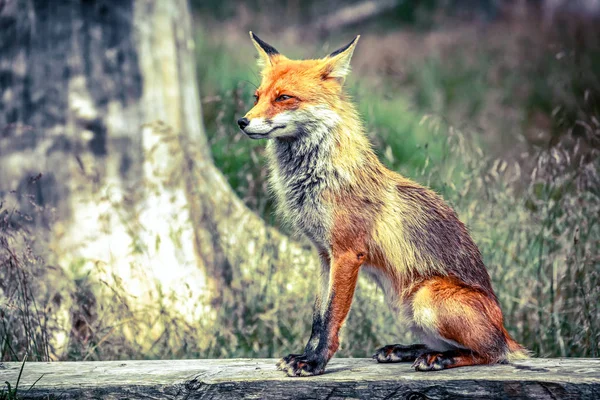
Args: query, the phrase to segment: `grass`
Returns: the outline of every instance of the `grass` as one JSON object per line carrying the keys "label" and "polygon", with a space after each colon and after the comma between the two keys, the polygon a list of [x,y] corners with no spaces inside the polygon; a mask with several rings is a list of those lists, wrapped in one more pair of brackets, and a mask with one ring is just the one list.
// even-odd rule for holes
{"label": "grass", "polygon": [[[26,362],[27,357],[25,356],[21,364],[15,385],[13,386],[7,381],[5,381],[5,386],[0,392],[0,400],[17,400],[21,398],[18,394],[21,380]],[[41,375],[27,390],[25,393],[27,393],[42,379],[44,375]],[[47,398],[52,399],[56,398],[52,394]]]}
{"label": "grass", "polygon": [[6,387],[0,391],[0,400],[17,400],[18,398],[17,393],[18,395],[19,384],[21,379],[25,364],[25,360],[23,360],[14,388],[11,385],[7,380],[5,383]]}
{"label": "grass", "polygon": [[[0,360],[22,360],[28,353],[34,360],[47,360],[49,352],[48,338],[47,334],[49,325],[45,307],[40,307],[39,301],[49,294],[48,287],[43,278],[46,266],[38,253],[42,240],[42,229],[37,234],[37,239],[32,227],[33,217],[20,212],[18,206],[10,207],[0,200],[0,269],[2,276],[0,283],[0,288],[2,295],[0,303]],[[22,199],[28,201],[32,199],[27,195],[22,193]]]}

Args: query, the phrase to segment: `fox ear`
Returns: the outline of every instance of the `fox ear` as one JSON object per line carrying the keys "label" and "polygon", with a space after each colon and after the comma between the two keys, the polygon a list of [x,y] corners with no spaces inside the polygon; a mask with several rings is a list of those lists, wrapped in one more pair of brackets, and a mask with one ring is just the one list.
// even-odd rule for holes
{"label": "fox ear", "polygon": [[350,63],[354,50],[361,35],[357,35],[349,44],[333,52],[325,58],[325,66],[324,77],[339,79],[342,84],[351,69]]}
{"label": "fox ear", "polygon": [[264,68],[264,67],[272,65],[274,56],[281,54],[273,47],[262,40],[251,31],[249,33],[252,41],[257,50],[259,54],[259,58],[257,62],[260,67]]}

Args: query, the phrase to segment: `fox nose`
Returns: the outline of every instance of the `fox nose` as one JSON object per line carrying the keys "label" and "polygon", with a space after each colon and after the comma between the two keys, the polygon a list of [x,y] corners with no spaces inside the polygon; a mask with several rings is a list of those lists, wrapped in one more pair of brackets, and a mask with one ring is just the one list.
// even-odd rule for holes
{"label": "fox nose", "polygon": [[243,117],[243,118],[238,119],[237,124],[238,122],[238,125],[242,130],[246,128],[250,123],[250,122],[247,118]]}

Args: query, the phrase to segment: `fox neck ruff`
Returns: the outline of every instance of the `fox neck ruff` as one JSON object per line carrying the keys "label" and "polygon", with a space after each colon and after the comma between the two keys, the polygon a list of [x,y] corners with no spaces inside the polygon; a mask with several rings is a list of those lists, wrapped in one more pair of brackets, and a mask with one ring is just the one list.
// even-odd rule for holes
{"label": "fox neck ruff", "polygon": [[367,142],[358,119],[343,120],[337,112],[324,108],[314,107],[309,110],[311,119],[306,118],[298,130],[298,134],[293,138],[278,138],[269,142],[267,147],[270,160],[270,184],[277,200],[278,210],[287,222],[294,228],[306,236],[319,248],[326,248],[329,241],[333,215],[332,205],[324,201],[326,191],[333,194],[345,187],[351,186],[356,171],[365,158],[360,153],[365,147],[362,142]]}

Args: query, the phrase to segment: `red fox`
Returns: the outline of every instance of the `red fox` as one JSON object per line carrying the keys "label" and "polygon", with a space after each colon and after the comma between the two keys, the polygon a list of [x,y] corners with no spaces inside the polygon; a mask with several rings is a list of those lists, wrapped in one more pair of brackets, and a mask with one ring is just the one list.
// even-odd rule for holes
{"label": "red fox", "polygon": [[321,374],[339,346],[338,334],[349,312],[360,269],[372,277],[382,289],[392,309],[407,321],[412,331],[422,338],[423,343],[406,346],[395,344],[380,348],[373,356],[379,363],[413,361],[416,371],[428,371],[480,364],[489,364],[527,357],[527,351],[510,337],[503,324],[503,316],[480,253],[463,224],[452,209],[434,192],[384,167],[373,151],[356,110],[344,90],[344,81],[350,70],[350,60],[359,38],[322,59],[310,60],[291,60],[250,32],[251,39],[259,53],[262,81],[255,94],[255,106],[237,122],[242,131],[252,139],[270,139],[267,145],[270,171],[270,183],[282,215],[315,246],[321,261],[321,286],[314,305],[312,333],[302,354],[291,354],[281,359],[277,366],[291,376],[307,376]]}

